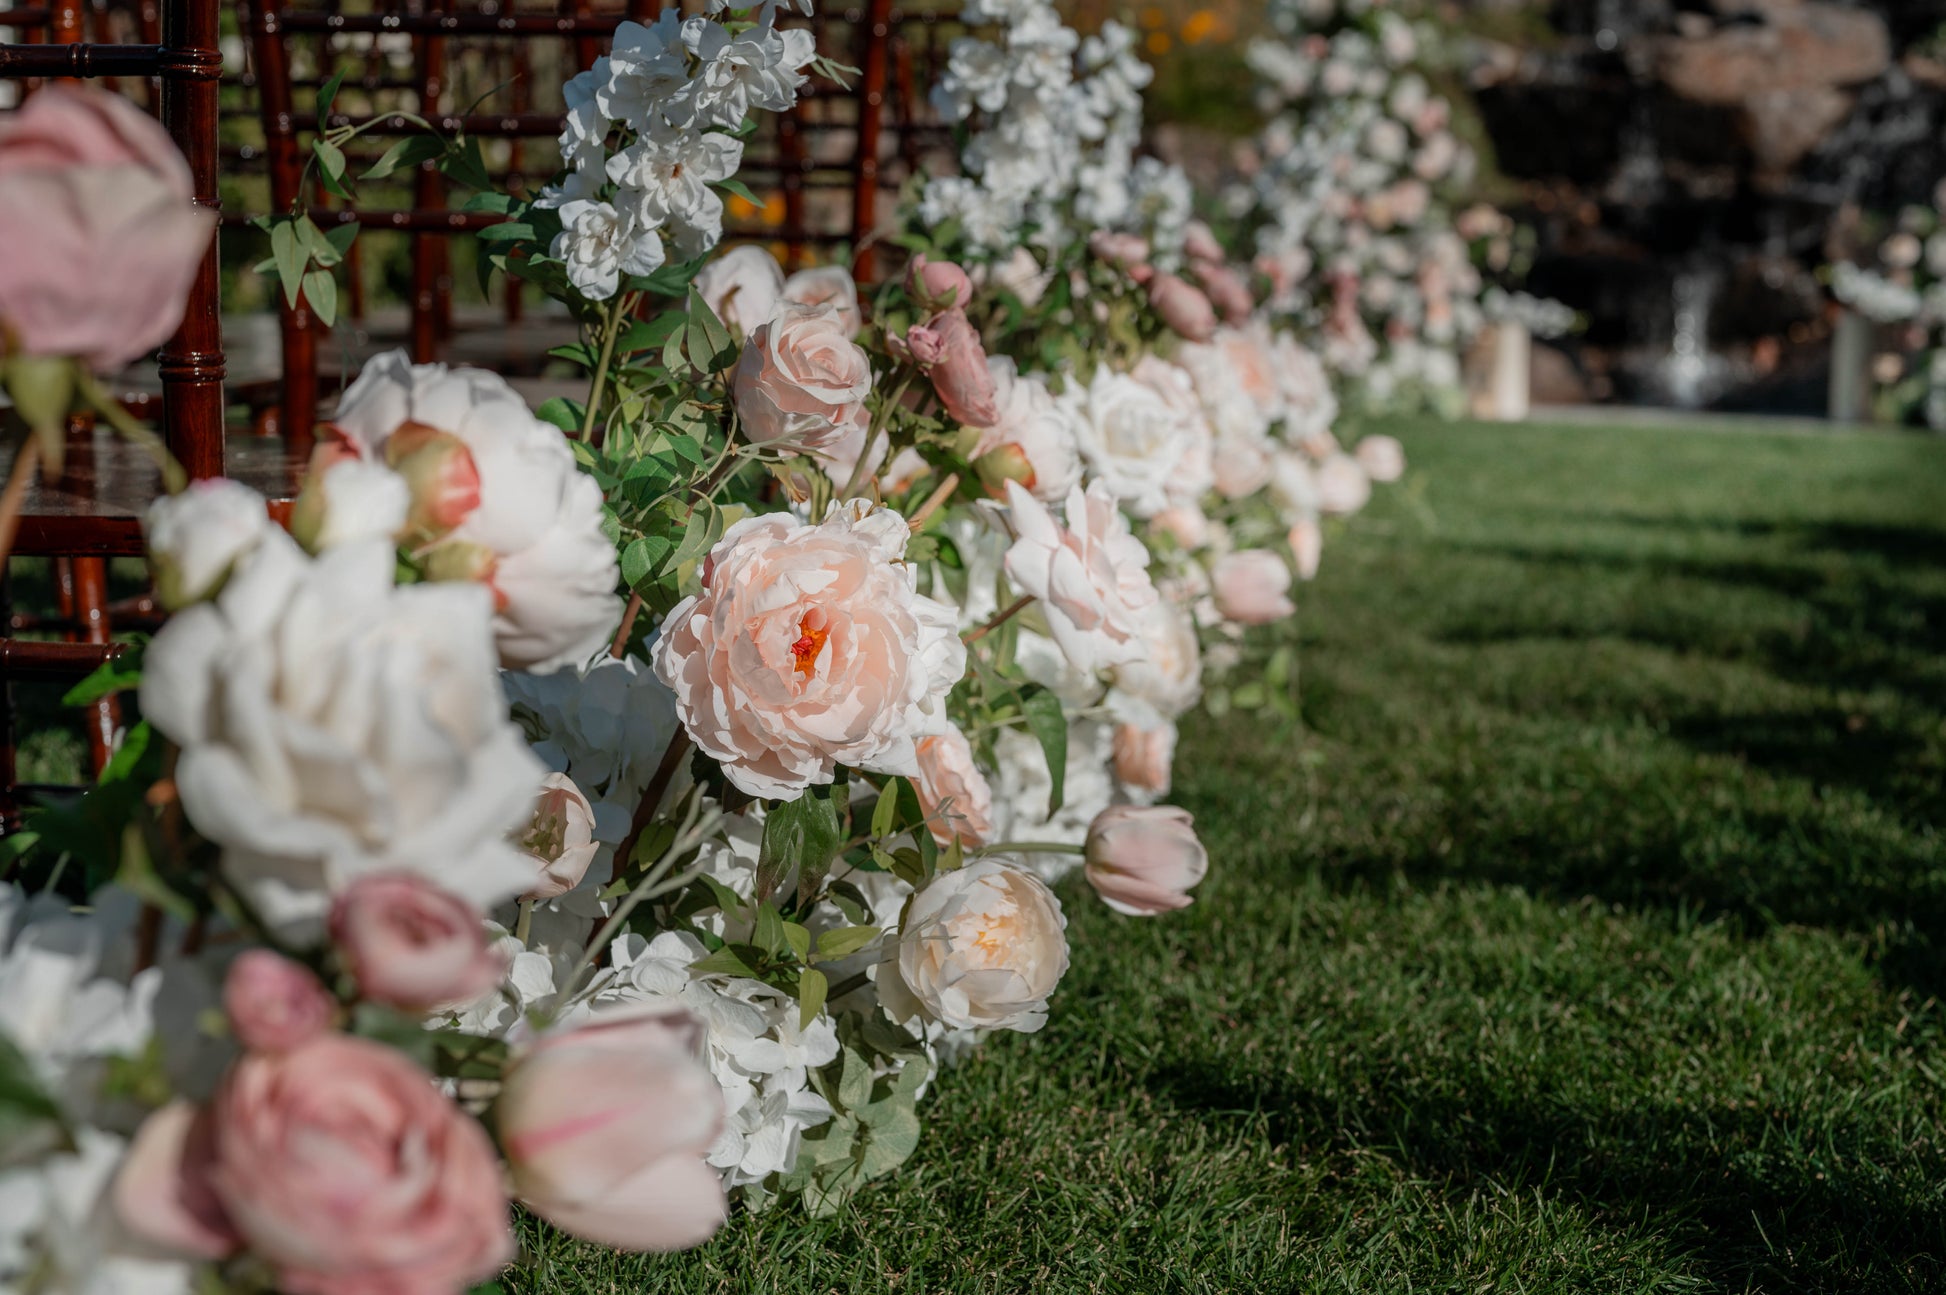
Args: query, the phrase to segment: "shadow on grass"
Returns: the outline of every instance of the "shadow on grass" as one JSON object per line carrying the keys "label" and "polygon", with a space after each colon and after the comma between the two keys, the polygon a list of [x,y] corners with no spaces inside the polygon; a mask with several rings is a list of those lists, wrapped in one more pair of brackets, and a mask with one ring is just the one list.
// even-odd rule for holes
{"label": "shadow on grass", "polygon": [[1213,1065],[1190,1063],[1162,1069],[1149,1079],[1157,1096],[1204,1123],[1264,1121],[1272,1145],[1299,1147],[1307,1157],[1379,1153],[1450,1193],[1538,1193],[1570,1203],[1621,1232],[1648,1232],[1691,1259],[1724,1290],[1936,1289],[1946,1278],[1946,1218],[1932,1172],[1898,1174],[1883,1161],[1900,1150],[1853,1136],[1841,1118],[1730,1104],[1717,1108],[1671,1108],[1638,1102],[1594,1112],[1539,1092],[1522,1097],[1489,1090],[1489,1079],[1442,1077],[1438,1092],[1417,1091],[1411,1078],[1359,1076],[1356,1092],[1319,1093],[1271,1076],[1241,1076]]}

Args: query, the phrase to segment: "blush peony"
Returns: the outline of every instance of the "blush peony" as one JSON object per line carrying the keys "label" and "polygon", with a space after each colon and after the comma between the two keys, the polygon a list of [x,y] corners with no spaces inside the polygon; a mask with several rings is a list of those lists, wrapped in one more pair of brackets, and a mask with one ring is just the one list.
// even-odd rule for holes
{"label": "blush peony", "polygon": [[701,591],[670,611],[654,650],[654,669],[675,694],[679,718],[699,748],[722,764],[731,781],[752,796],[791,799],[813,784],[830,783],[839,764],[907,776],[917,775],[916,740],[943,723],[943,699],[964,672],[966,651],[957,634],[955,608],[916,592],[916,571],[902,562],[909,529],[899,514],[854,500],[814,526],[775,514],[746,519],[731,526],[705,562]]}
{"label": "blush peony", "polygon": [[952,1028],[1007,1029],[1032,1033],[1045,1024],[1049,999],[1069,965],[1066,922],[1058,900],[1040,878],[992,857],[938,876],[911,900],[894,955],[877,969],[877,982],[882,1002],[895,1020],[928,1019]]}

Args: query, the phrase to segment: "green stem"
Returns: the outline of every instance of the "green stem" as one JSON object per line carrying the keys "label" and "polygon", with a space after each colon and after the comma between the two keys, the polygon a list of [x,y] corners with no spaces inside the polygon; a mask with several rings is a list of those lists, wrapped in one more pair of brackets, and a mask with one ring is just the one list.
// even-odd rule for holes
{"label": "green stem", "polygon": [[593,373],[581,429],[578,439],[587,443],[591,438],[620,331],[620,321],[629,295],[618,288],[603,324],[601,350],[597,366]]}
{"label": "green stem", "polygon": [[968,857],[983,857],[996,854],[1019,853],[1085,855],[1085,845],[1056,842],[1030,842],[1002,842],[969,851]]}
{"label": "green stem", "polygon": [[892,410],[901,403],[918,370],[908,367],[874,416],[862,451],[838,499],[850,499],[856,495],[870,466],[872,447],[889,424]]}
{"label": "green stem", "polygon": [[513,937],[523,945],[527,944],[531,929],[535,900],[524,899],[519,902],[519,913]]}
{"label": "green stem", "polygon": [[181,492],[187,484],[186,472],[155,433],[132,417],[121,403],[113,398],[90,371],[80,370],[76,385],[86,401],[125,439],[149,455],[158,466],[166,492],[173,495]]}

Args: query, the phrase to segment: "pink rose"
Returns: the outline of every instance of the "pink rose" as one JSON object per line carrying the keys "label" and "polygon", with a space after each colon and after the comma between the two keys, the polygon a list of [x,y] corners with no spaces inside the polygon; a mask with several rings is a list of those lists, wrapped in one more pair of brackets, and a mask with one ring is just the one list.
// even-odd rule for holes
{"label": "pink rose", "polygon": [[247,1050],[273,1052],[290,1050],[329,1030],[337,1005],[318,978],[307,968],[265,949],[250,949],[232,962],[224,983],[223,1004],[235,1037]]}
{"label": "pink rose", "polygon": [[861,439],[869,420],[865,402],[874,378],[868,354],[856,345],[833,307],[783,304],[770,320],[753,329],[733,374],[733,398],[747,440],[754,444],[775,443],[809,453],[832,453],[848,440]]}
{"label": "pink rose", "polygon": [[907,270],[906,285],[908,294],[927,312],[935,313],[952,309],[963,309],[970,304],[974,290],[970,278],[962,268],[955,263],[943,261],[930,261],[923,253],[914,257]]}
{"label": "pink rose", "polygon": [[1152,916],[1190,906],[1192,899],[1186,892],[1204,879],[1208,868],[1207,854],[1193,830],[1191,815],[1176,807],[1114,806],[1100,813],[1090,826],[1085,843],[1085,877],[1112,909],[1130,916]]}
{"label": "pink rose", "polygon": [[1113,766],[1116,779],[1135,795],[1131,798],[1148,800],[1167,795],[1171,787],[1172,763],[1178,735],[1174,723],[1166,723],[1154,728],[1145,728],[1124,722],[1116,728],[1112,740]]}
{"label": "pink rose", "polygon": [[834,309],[839,323],[848,336],[855,336],[863,327],[863,317],[856,281],[844,266],[828,265],[798,271],[785,281],[781,294],[782,301],[809,307],[828,305]]}
{"label": "pink rose", "polygon": [[1356,460],[1371,480],[1380,483],[1390,483],[1399,480],[1404,475],[1406,464],[1403,448],[1398,439],[1385,435],[1368,435],[1360,440],[1355,448]]}
{"label": "pink rose", "polygon": [[1194,265],[1194,273],[1212,305],[1229,324],[1238,325],[1247,322],[1255,307],[1254,297],[1248,285],[1236,271],[1224,264],[1204,262]]}
{"label": "pink rose", "polygon": [[600,1011],[576,1024],[548,1031],[513,1057],[495,1110],[517,1197],[540,1216],[578,1237],[631,1251],[671,1251],[695,1245],[710,1237],[726,1218],[727,1205],[720,1177],[703,1159],[724,1119],[721,1089],[697,1055],[701,1045],[697,1023],[680,1009],[657,1005]]}
{"label": "pink rose", "polygon": [[464,901],[412,874],[390,873],[361,876],[336,897],[328,922],[330,935],[363,997],[410,1011],[426,1011],[476,998],[498,985],[506,970],[504,960],[488,945],[482,915]]}
{"label": "pink rose", "polygon": [[1089,251],[1097,258],[1125,272],[1132,273],[1147,267],[1151,251],[1147,241],[1136,235],[1098,231],[1088,238]]}
{"label": "pink rose", "polygon": [[245,1250],[272,1269],[277,1287],[294,1295],[412,1295],[454,1292],[488,1279],[515,1256],[498,1159],[483,1128],[439,1093],[431,1077],[397,1051],[363,1039],[327,1033],[288,1052],[247,1054],[230,1069],[209,1105],[199,1110],[181,1101],[155,1112],[139,1130],[112,1192],[117,1213],[135,1234],[183,1253],[214,1260]]}
{"label": "pink rose", "polygon": [[1187,340],[1194,342],[1206,342],[1213,336],[1219,324],[1209,297],[1178,276],[1164,273],[1155,275],[1148,285],[1149,303],[1168,327]]}
{"label": "pink rose", "polygon": [[1323,538],[1321,526],[1315,518],[1302,518],[1290,528],[1287,539],[1293,553],[1296,575],[1301,580],[1307,581],[1315,579],[1321,564]]}
{"label": "pink rose", "polygon": [[917,593],[917,570],[902,561],[910,532],[904,516],[853,500],[833,510],[821,525],[802,525],[786,513],[750,517],[731,526],[703,564],[700,591],[670,610],[654,648],[654,671],[675,694],[678,715],[698,748],[721,764],[731,781],[752,797],[793,798],[810,785],[831,783],[837,764],[906,776],[917,775],[916,746],[966,667],[955,608]]}
{"label": "pink rose", "polygon": [[217,214],[196,205],[189,167],[163,128],[131,101],[103,91],[50,84],[0,120],[0,353],[77,357],[97,370],[116,370],[163,343],[181,323],[189,289],[212,239]]}
{"label": "pink rose", "polygon": [[1326,515],[1348,515],[1358,512],[1369,502],[1371,495],[1371,478],[1358,459],[1341,452],[1334,452],[1326,456],[1319,464],[1316,474],[1319,507]]}
{"label": "pink rose", "polygon": [[1295,612],[1295,605],[1286,597],[1291,584],[1291,572],[1280,557],[1268,550],[1252,549],[1228,554],[1218,560],[1211,575],[1214,599],[1219,613],[1225,620],[1244,625],[1260,625],[1282,620]]}
{"label": "pink rose", "polygon": [[970,743],[962,731],[953,726],[944,733],[921,738],[917,745],[918,773],[912,783],[926,817],[928,830],[942,847],[956,839],[967,848],[987,844],[993,837],[991,789],[976,764]]}
{"label": "pink rose", "polygon": [[948,415],[966,427],[989,428],[1000,419],[996,390],[982,342],[963,310],[955,308],[934,316],[927,324],[909,329],[904,343],[913,361],[926,371]]}
{"label": "pink rose", "polygon": [[568,776],[553,772],[543,779],[531,819],[515,836],[515,842],[540,868],[540,881],[522,898],[538,900],[551,899],[572,889],[581,882],[600,847],[594,839],[594,812],[589,800]]}

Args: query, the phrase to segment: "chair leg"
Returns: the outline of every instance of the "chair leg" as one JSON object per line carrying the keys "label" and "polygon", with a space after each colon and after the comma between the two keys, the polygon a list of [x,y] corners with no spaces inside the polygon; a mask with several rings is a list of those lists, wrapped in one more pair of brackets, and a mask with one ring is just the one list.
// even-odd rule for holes
{"label": "chair leg", "polygon": [[[105,645],[112,641],[112,628],[108,613],[107,560],[102,558],[75,558],[69,560],[72,613],[78,628],[77,639],[90,644]],[[94,773],[99,774],[114,754],[121,725],[121,716],[117,699],[110,695],[92,704],[87,722],[87,737]]]}
{"label": "chair leg", "polygon": [[[0,674],[0,835],[19,829],[21,818],[18,791],[18,769],[14,736],[12,682],[10,678]],[[12,613],[10,563],[0,561],[0,628],[11,634]]]}

